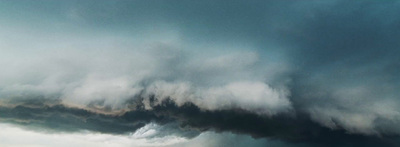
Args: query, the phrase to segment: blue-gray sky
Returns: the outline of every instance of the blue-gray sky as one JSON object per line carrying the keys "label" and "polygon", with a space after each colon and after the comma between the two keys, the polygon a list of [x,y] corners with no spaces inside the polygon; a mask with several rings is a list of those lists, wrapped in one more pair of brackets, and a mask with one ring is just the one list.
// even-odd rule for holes
{"label": "blue-gray sky", "polygon": [[[1,146],[26,146],[30,145],[53,146],[59,141],[69,141],[82,146],[95,146],[100,143],[108,142],[112,146],[130,146],[134,144],[141,146],[190,146],[204,143],[208,146],[365,146],[399,146],[400,122],[399,76],[400,70],[400,17],[400,3],[396,1],[352,1],[338,0],[280,1],[276,0],[258,1],[217,0],[195,1],[167,0],[163,1],[125,0],[90,0],[82,1],[20,0],[10,1],[0,0],[0,126],[8,131],[0,132],[0,136],[14,132],[14,138],[8,135]],[[29,137],[40,136],[37,141],[17,142],[19,135]],[[51,135],[69,138],[69,140],[61,140]],[[43,144],[42,140],[58,140]]]}

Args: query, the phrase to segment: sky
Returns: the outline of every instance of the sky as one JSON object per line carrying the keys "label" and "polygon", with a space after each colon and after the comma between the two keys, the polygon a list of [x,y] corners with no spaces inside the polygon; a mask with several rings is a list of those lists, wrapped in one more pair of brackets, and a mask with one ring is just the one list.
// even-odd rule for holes
{"label": "sky", "polygon": [[189,146],[320,147],[337,147],[400,146],[400,140],[400,48],[400,17],[400,1],[314,0],[301,1],[293,0],[262,0],[242,1],[208,0],[198,1],[166,0],[162,1],[152,0],[16,0],[10,1],[0,0],[0,129],[0,146],[10,147],[88,146],[139,146],[151,146],[182,147]]}

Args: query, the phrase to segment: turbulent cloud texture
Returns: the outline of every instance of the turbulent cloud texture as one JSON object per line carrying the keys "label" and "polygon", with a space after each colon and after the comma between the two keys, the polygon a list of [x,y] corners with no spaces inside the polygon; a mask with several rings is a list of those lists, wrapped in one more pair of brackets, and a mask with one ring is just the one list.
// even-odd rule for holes
{"label": "turbulent cloud texture", "polygon": [[[11,123],[29,130],[71,133],[85,131],[105,133],[113,135],[141,134],[146,139],[175,137],[170,140],[180,143],[197,138],[205,133],[216,132],[233,133],[260,138],[276,139],[289,143],[276,145],[317,146],[399,146],[400,124],[399,76],[400,70],[399,30],[400,20],[397,15],[400,11],[400,3],[395,1],[344,1],[340,0],[320,1],[174,1],[126,1],[122,0],[108,1],[0,1],[0,122]],[[267,143],[248,138],[255,145],[262,146]]]}

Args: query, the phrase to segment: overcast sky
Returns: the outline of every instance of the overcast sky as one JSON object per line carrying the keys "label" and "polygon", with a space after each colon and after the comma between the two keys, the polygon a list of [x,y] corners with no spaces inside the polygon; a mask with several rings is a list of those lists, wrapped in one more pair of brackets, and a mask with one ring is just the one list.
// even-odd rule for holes
{"label": "overcast sky", "polygon": [[0,129],[0,146],[156,146],[275,146],[279,147],[350,146],[400,146],[400,140],[400,16],[400,2],[394,1],[319,0],[298,1],[265,0],[261,1],[217,0],[192,1],[172,0],[159,1],[155,0],[66,0],[62,1],[40,0],[0,0]]}

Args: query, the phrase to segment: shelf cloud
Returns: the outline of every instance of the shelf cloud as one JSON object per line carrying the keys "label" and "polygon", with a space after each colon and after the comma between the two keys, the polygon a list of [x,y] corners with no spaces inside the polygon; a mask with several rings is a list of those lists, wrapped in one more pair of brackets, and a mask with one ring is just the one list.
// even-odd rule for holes
{"label": "shelf cloud", "polygon": [[[14,126],[38,133],[63,133],[72,134],[86,131],[114,136],[127,136],[148,141],[171,140],[165,146],[184,146],[194,142],[200,142],[204,134],[233,142],[235,137],[244,139],[254,146],[263,146],[270,144],[281,146],[398,146],[400,131],[399,75],[400,71],[399,29],[400,21],[398,17],[400,3],[393,1],[343,1],[339,0],[321,1],[197,1],[116,1],[5,1],[0,6],[0,118],[1,126],[18,132]],[[223,140],[209,146],[223,146]]]}

